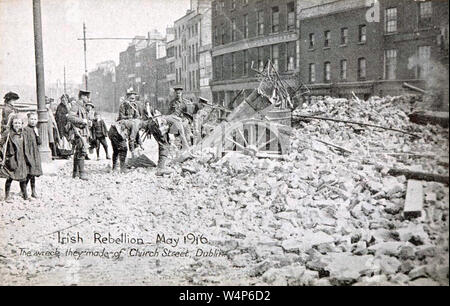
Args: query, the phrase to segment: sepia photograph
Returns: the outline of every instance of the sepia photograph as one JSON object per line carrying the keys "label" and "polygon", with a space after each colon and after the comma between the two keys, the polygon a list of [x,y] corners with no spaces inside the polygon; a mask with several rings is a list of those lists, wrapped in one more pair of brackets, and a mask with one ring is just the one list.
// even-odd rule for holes
{"label": "sepia photograph", "polygon": [[240,286],[243,290],[221,291],[221,295],[187,289],[174,296],[177,300],[210,303],[228,301],[269,301],[274,298],[271,288],[297,286],[449,286],[449,0],[0,0],[0,286],[132,286],[205,287]]}

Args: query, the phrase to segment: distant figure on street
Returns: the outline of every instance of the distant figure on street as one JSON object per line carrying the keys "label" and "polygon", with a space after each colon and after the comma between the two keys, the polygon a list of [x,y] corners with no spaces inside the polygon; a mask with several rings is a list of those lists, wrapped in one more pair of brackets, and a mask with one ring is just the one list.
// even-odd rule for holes
{"label": "distant figure on street", "polygon": [[56,109],[55,116],[55,118],[60,136],[60,137],[67,136],[68,132],[66,127],[67,123],[67,114],[69,113],[70,107],[69,97],[67,94],[63,94],[60,99],[60,103],[58,105]]}
{"label": "distant figure on street", "polygon": [[52,157],[55,158],[58,156],[56,146],[56,144],[59,140],[59,133],[56,121],[51,108],[51,99],[47,97],[45,98],[46,102],[46,105],[48,117],[48,125],[47,123],[48,129],[48,136],[49,146],[51,150]]}
{"label": "distant figure on street", "polygon": [[15,104],[19,99],[19,95],[13,92],[8,92],[4,97],[4,108],[2,109],[1,120],[1,132],[3,133],[7,127],[8,126],[9,118],[12,115],[17,113],[17,108],[16,110]]}
{"label": "distant figure on street", "polygon": [[23,130],[25,137],[25,155],[27,160],[28,172],[26,185],[30,182],[32,194],[30,195],[34,198],[38,198],[36,191],[35,178],[42,175],[42,167],[40,155],[38,146],[41,144],[41,140],[39,136],[39,132],[37,126],[38,118],[37,113],[27,113],[28,120],[28,124]]}
{"label": "distant figure on street", "polygon": [[71,98],[67,94],[61,95],[60,102],[56,110],[55,118],[57,125],[59,133],[60,138],[58,143],[57,150],[60,157],[64,158],[68,158],[72,153],[72,146],[68,140],[69,136],[69,126],[67,116],[71,108],[71,103],[69,102]]}
{"label": "distant figure on street", "polygon": [[[90,130],[91,131],[92,129],[93,121],[95,118],[95,105],[89,101],[84,104],[85,105],[88,121],[88,127]],[[91,132],[89,139],[88,137],[89,149],[89,153],[91,153],[92,154],[95,147],[96,147],[96,143],[94,139],[94,137]]]}
{"label": "distant figure on street", "polygon": [[91,131],[92,137],[95,142],[95,146],[97,155],[97,160],[101,159],[100,158],[100,144],[102,145],[105,151],[106,157],[106,159],[110,159],[110,157],[108,153],[108,145],[106,139],[108,136],[108,130],[104,121],[101,117],[99,113],[96,112],[94,118],[92,125]]}
{"label": "distant figure on street", "polygon": [[52,112],[53,115],[55,115],[58,104],[58,103],[55,102],[54,98],[50,98],[50,108]]}

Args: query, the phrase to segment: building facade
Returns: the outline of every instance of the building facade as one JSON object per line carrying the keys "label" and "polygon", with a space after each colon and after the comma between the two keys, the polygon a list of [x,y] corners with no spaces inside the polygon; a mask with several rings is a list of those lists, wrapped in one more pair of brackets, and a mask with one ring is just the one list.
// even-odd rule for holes
{"label": "building facade", "polygon": [[[173,65],[175,70],[175,82],[170,84],[184,87],[184,97],[192,100],[196,100],[201,96],[210,97],[209,79],[211,78],[211,72],[207,66],[210,62],[210,50],[211,42],[210,38],[211,24],[211,0],[192,0],[190,8],[183,17],[175,21],[174,25],[175,35],[174,40],[170,42],[170,46],[173,50],[175,60]],[[168,71],[173,71],[171,67]],[[172,63],[173,59],[168,60]]]}
{"label": "building facade", "polygon": [[323,1],[311,1],[298,12],[300,40],[300,76],[305,80],[313,95],[350,96],[354,93],[361,97],[401,94],[405,91],[402,87],[403,81],[425,89],[433,85],[426,80],[435,79],[448,78],[448,1],[408,1],[390,0],[368,1],[357,0]]}
{"label": "building facade", "polygon": [[107,61],[97,64],[96,69],[88,73],[89,86],[89,90],[91,93],[91,100],[95,106],[97,110],[107,112],[114,112],[119,108],[115,108],[116,92],[116,71],[115,73],[116,66],[114,61]]}
{"label": "building facade", "polygon": [[[231,108],[237,105],[244,97],[252,92],[259,85],[257,72],[263,69],[266,62],[270,59],[282,78],[289,83],[292,87],[296,86],[298,79],[299,57],[298,24],[296,11],[297,7],[297,1],[291,0],[277,0],[273,1],[265,0],[214,0],[212,4],[212,37],[213,47],[212,52],[213,74],[212,90],[214,102]],[[240,95],[238,100],[234,100],[238,93],[244,89],[244,95]]]}
{"label": "building facade", "polygon": [[[126,50],[120,53],[120,61],[117,67],[117,84],[116,88],[117,96],[116,102],[118,105],[120,97],[125,96],[126,92],[130,90],[137,92],[140,100],[145,101],[150,101],[153,106],[162,109],[168,100],[169,90],[169,82],[167,78],[168,73],[167,50],[167,38],[163,36],[155,30],[148,33],[147,37],[137,36],[130,44]],[[172,28],[167,29],[168,36],[170,39]]]}

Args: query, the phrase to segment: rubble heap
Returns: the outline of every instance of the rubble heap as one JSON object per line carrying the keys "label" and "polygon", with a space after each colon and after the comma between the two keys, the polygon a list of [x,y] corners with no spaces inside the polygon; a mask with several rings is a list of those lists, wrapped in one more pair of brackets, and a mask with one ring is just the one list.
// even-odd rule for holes
{"label": "rubble heap", "polygon": [[234,266],[247,270],[247,275],[265,284],[278,285],[420,284],[448,284],[448,190],[445,185],[433,182],[425,182],[425,214],[419,219],[406,220],[402,215],[407,179],[403,176],[395,177],[387,175],[386,169],[393,167],[427,171],[448,175],[448,164],[442,160],[448,159],[448,130],[437,126],[421,126],[410,123],[406,111],[411,107],[408,97],[372,98],[364,102],[352,100],[325,98],[306,103],[293,113],[321,115],[332,118],[352,120],[402,129],[421,136],[416,138],[409,135],[385,130],[325,121],[301,121],[296,124],[292,141],[292,152],[283,160],[257,159],[237,153],[230,153],[214,163],[213,150],[206,150],[198,158],[185,162],[177,171],[182,175],[189,176],[196,186],[206,186],[215,198],[220,216],[212,225],[220,228],[223,239],[216,243],[226,250]]}

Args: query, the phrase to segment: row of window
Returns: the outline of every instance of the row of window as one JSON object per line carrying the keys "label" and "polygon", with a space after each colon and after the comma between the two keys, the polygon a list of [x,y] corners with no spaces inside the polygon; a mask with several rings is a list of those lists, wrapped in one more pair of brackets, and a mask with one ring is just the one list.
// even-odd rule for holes
{"label": "row of window", "polygon": [[[367,26],[365,25],[359,25],[358,28],[358,43],[365,43],[367,39]],[[348,32],[348,27],[344,27],[340,29],[340,45],[347,45],[349,41]],[[332,35],[331,34],[331,30],[326,30],[323,35],[324,39],[323,43],[323,47],[326,48],[331,46]],[[316,42],[315,33],[310,33],[308,39],[309,37],[309,49],[314,49],[316,46]]]}
{"label": "row of window", "polygon": [[175,50],[174,55],[176,59],[181,58],[183,57],[182,52],[186,50],[188,53],[184,58],[187,64],[188,63],[195,63],[199,61],[199,45],[200,44],[196,43],[185,47],[184,49],[182,46],[174,46]]}
{"label": "row of window", "polygon": [[188,48],[188,55],[187,62],[190,63],[195,63],[199,61],[198,43],[197,43],[190,45]]}
{"label": "row of window", "polygon": [[[242,76],[248,76],[250,67],[262,71],[267,60],[268,59],[265,53],[265,47],[255,48],[231,53],[231,62],[227,63],[223,55],[214,57],[213,59],[214,77],[215,80],[223,80],[225,77],[226,66],[230,65],[231,69],[231,78]],[[296,67],[296,42],[289,42],[287,43],[270,45],[270,58],[276,70],[279,71],[282,66],[285,71],[294,71]],[[249,51],[252,57],[256,59],[256,63],[249,61]],[[284,52],[285,56],[280,57],[280,48],[284,48]],[[239,73],[238,66],[243,67]],[[252,67],[253,63],[256,66]]]}
{"label": "row of window", "polygon": [[[241,22],[241,26],[238,30],[238,25],[235,18],[231,18],[231,42],[249,38],[249,18],[247,13],[240,18]],[[418,3],[419,8],[418,21],[419,28],[431,26],[432,18],[432,1],[422,1]],[[386,33],[394,33],[398,31],[398,19],[396,6],[385,9],[384,28]],[[228,43],[227,34],[228,32],[227,25],[224,23],[214,28],[214,45],[220,45]],[[271,8],[270,24],[271,26],[269,33],[278,33],[280,30],[280,13],[278,5]],[[264,9],[256,12],[256,35],[260,36],[266,34],[265,24],[266,18]],[[295,29],[295,3],[291,2],[287,4],[287,30]],[[358,31],[358,42],[365,43],[367,34],[366,25],[360,25]],[[348,41],[348,28],[341,28],[341,45],[345,45]],[[328,47],[331,39],[331,31],[325,31],[324,36],[324,47]],[[314,48],[315,44],[315,33],[310,33],[309,38],[310,48]]]}
{"label": "row of window", "polygon": [[[432,26],[432,16],[433,14],[432,1],[419,1],[418,4],[418,20],[417,20],[419,28],[424,28]],[[385,33],[389,34],[390,33],[394,33],[398,31],[398,22],[397,7],[391,7],[386,9],[385,8],[384,17],[384,27]]]}
{"label": "row of window", "polygon": [[[367,77],[366,72],[367,64],[366,59],[362,57],[357,59],[357,65],[358,69],[357,74],[359,80],[363,80]],[[329,61],[325,61],[323,68],[323,82],[331,82],[331,64]],[[344,81],[347,80],[348,63],[346,59],[342,59],[340,62],[340,80]],[[309,71],[309,83],[314,83],[317,81],[316,76],[316,70],[317,68],[315,63],[310,63],[308,71]]]}
{"label": "row of window", "polygon": [[[225,6],[226,0],[217,0],[213,5],[213,15],[216,15],[221,13],[225,10]],[[230,9],[234,10],[238,8],[238,0],[229,0],[230,5]],[[241,7],[247,6],[248,4],[248,0],[240,0]]]}
{"label": "row of window", "polygon": [[[430,60],[431,56],[431,46],[420,46],[417,51],[417,55],[416,78],[422,79],[426,77],[431,68],[431,64]],[[389,80],[393,80],[397,79],[397,62],[398,50],[394,49],[384,50],[384,79]],[[358,80],[364,80],[367,76],[366,72],[367,68],[367,63],[365,57],[357,58],[357,76]],[[339,77],[341,81],[347,80],[348,66],[347,58],[339,61]],[[323,67],[323,82],[331,82],[331,73],[332,69],[330,61],[325,61]],[[317,81],[316,76],[316,63],[309,63],[309,82],[313,83]]]}
{"label": "row of window", "polygon": [[[249,38],[249,17],[247,13],[238,19],[242,21],[239,28],[235,17],[231,19],[231,42],[237,41],[237,40]],[[228,31],[227,24],[224,23],[219,26],[215,26],[214,30],[214,45],[220,45],[228,43]],[[278,6],[271,7],[271,23],[270,33],[276,33],[280,32],[280,11]],[[256,32],[255,30],[256,35],[261,36],[267,34],[265,31],[265,10],[260,10],[256,12]],[[295,29],[295,2],[291,2],[287,4],[287,12],[286,29],[291,30]]]}
{"label": "row of window", "polygon": [[175,39],[177,39],[181,38],[183,33],[186,31],[187,38],[189,39],[193,37],[198,35],[199,31],[199,23],[193,23],[195,24],[187,25],[183,25],[176,28],[175,29]]}

